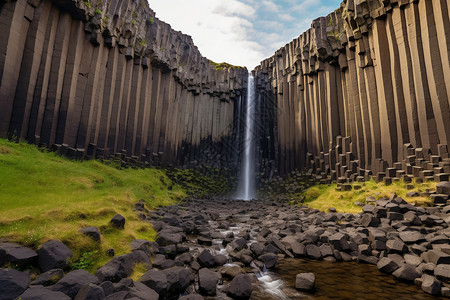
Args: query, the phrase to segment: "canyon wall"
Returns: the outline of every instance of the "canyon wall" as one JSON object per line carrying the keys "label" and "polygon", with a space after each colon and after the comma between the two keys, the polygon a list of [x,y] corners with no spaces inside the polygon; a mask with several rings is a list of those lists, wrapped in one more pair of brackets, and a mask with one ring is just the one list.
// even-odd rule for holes
{"label": "canyon wall", "polygon": [[[375,175],[388,183],[399,178],[409,179],[415,177],[425,180],[448,180],[450,165],[448,150],[450,138],[450,2],[445,0],[346,0],[332,14],[314,20],[310,29],[276,52],[274,56],[265,60],[253,71],[257,79],[257,88],[261,102],[274,107],[276,124],[270,134],[262,137],[262,149],[267,149],[269,143],[276,149],[264,158],[274,163],[272,168],[261,167],[262,176],[268,176],[268,170],[282,174],[297,170],[304,170],[321,178],[346,182],[350,180],[366,180]],[[267,115],[262,115],[260,123],[267,121]]]}
{"label": "canyon wall", "polygon": [[228,67],[218,69],[202,56],[190,37],[174,30],[167,24],[157,19],[145,0],[105,0],[101,1],[65,0],[0,0],[0,126],[0,136],[27,141],[54,149],[63,154],[81,159],[95,157],[99,158],[115,156],[132,158],[136,162],[194,167],[203,164],[222,167],[237,159],[230,149],[237,134],[235,112],[241,95],[245,95],[248,74],[246,68]]}

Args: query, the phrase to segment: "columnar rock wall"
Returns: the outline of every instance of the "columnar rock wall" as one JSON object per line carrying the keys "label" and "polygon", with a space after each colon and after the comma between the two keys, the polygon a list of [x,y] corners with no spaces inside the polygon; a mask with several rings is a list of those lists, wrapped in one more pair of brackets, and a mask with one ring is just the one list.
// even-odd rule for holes
{"label": "columnar rock wall", "polygon": [[306,170],[324,177],[361,180],[377,173],[380,180],[385,177],[387,182],[394,178],[413,176],[440,180],[448,176],[441,173],[450,173],[448,147],[450,139],[450,4],[448,0],[347,0],[342,2],[340,8],[327,16],[314,20],[310,29],[276,52],[274,56],[265,60],[254,70],[260,95],[267,102],[275,101],[277,113],[277,139],[272,140],[279,151],[275,159],[279,173],[284,174],[293,170]]}
{"label": "columnar rock wall", "polygon": [[157,19],[145,0],[105,0],[101,1],[65,0],[0,0],[0,125],[0,137],[7,136],[58,149],[61,153],[78,158],[117,155],[132,157],[138,161],[182,165],[206,163],[220,164],[223,144],[229,144],[236,130],[234,124],[235,101],[246,87],[247,70],[242,68],[226,68],[218,70],[200,54],[191,37],[171,29],[169,25]]}

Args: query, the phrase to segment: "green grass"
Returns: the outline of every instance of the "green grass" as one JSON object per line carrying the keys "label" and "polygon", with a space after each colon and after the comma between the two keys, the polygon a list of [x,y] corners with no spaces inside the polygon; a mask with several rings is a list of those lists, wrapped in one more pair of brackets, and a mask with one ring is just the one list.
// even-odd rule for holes
{"label": "green grass", "polygon": [[422,206],[431,205],[431,199],[426,196],[414,197],[410,198],[406,197],[406,193],[413,191],[420,192],[418,193],[436,189],[436,182],[413,183],[414,189],[408,190],[405,183],[401,181],[386,186],[384,183],[377,183],[373,180],[362,183],[354,183],[353,186],[360,185],[361,189],[357,190],[353,189],[350,191],[336,191],[336,184],[326,185],[316,185],[309,188],[302,193],[304,199],[303,203],[314,209],[318,209],[322,211],[329,211],[329,207],[334,207],[338,212],[357,213],[362,212],[362,207],[354,205],[354,202],[359,201],[365,203],[367,197],[373,196],[377,199],[385,197],[390,197],[391,193],[395,193],[406,201],[410,203]]}
{"label": "green grass", "polygon": [[228,63],[223,62],[221,63],[217,63],[211,60],[209,60],[210,65],[214,66],[216,70],[221,70],[231,68],[243,69],[246,67],[239,66],[235,66]]}
{"label": "green grass", "polygon": [[[174,185],[162,170],[152,169],[128,169],[120,170],[111,165],[103,164],[97,161],[73,161],[24,143],[16,144],[0,138],[0,237],[37,249],[44,242],[53,239],[59,239],[74,251],[74,262],[78,261],[84,253],[97,251],[94,262],[86,269],[93,271],[109,259],[105,253],[107,249],[114,248],[117,255],[129,252],[129,243],[136,238],[154,240],[156,235],[150,224],[139,220],[133,208],[138,199],[145,199],[147,207],[151,209],[176,203],[187,195],[179,185]],[[98,226],[102,234],[101,244],[95,242],[77,231],[85,226]],[[125,230],[119,230],[109,226],[109,220],[118,212],[126,218]]]}

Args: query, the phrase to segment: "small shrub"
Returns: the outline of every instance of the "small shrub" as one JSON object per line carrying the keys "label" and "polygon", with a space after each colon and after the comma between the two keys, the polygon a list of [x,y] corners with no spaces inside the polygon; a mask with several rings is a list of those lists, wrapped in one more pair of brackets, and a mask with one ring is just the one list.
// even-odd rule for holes
{"label": "small shrub", "polygon": [[82,254],[79,260],[70,264],[70,268],[73,270],[82,269],[86,270],[93,266],[98,257],[98,252],[99,251],[95,250],[94,251],[86,252]]}
{"label": "small shrub", "polygon": [[96,9],[94,13],[96,14],[94,15],[102,15],[102,11],[100,9]]}
{"label": "small shrub", "polygon": [[146,20],[152,24],[154,24],[154,18],[152,17],[150,17]]}
{"label": "small shrub", "polygon": [[91,4],[90,1],[84,1],[84,3],[86,6],[86,7],[90,9],[91,8]]}

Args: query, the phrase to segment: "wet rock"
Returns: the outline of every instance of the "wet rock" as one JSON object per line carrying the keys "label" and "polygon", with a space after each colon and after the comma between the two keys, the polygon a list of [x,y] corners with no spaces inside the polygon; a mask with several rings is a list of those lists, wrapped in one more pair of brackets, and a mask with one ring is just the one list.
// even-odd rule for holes
{"label": "wet rock", "polygon": [[302,291],[313,291],[315,288],[315,275],[312,273],[301,273],[296,275],[295,286],[296,289]]}
{"label": "wet rock", "polygon": [[122,215],[118,214],[116,214],[110,221],[111,226],[120,229],[124,229],[125,223],[125,219]]}
{"label": "wet rock", "polygon": [[185,291],[190,284],[194,282],[194,276],[188,269],[179,267],[175,267],[161,271],[166,275],[168,285],[167,290],[170,295],[177,295]]}
{"label": "wet rock", "polygon": [[439,295],[441,290],[441,283],[432,276],[424,274],[421,279],[422,279],[422,282],[421,287],[424,292],[433,295]]}
{"label": "wet rock", "polygon": [[[25,300],[71,300],[71,298],[63,293],[62,292],[58,292],[52,291],[40,285],[36,285],[38,286],[33,286],[18,297],[18,299]],[[99,298],[100,300],[104,298]]]}
{"label": "wet rock", "polygon": [[98,229],[98,227],[93,227],[93,226],[91,227],[87,227],[80,229],[80,232],[88,236],[94,240],[95,241],[99,242],[101,238],[101,235]]}
{"label": "wet rock", "polygon": [[26,267],[35,263],[39,255],[33,250],[15,243],[0,243],[0,251],[3,252],[4,262],[0,264],[0,266],[7,262],[9,262],[14,265],[18,266],[20,268]]}
{"label": "wet rock", "polygon": [[219,254],[219,255],[214,256],[214,262],[215,266],[222,266],[227,263],[228,260],[226,256],[224,255]]}
{"label": "wet rock", "polygon": [[245,255],[241,255],[240,259],[243,264],[247,266],[249,266],[251,264],[252,260],[253,260],[251,256],[247,255],[243,254]]}
{"label": "wet rock", "polygon": [[61,269],[53,269],[39,275],[35,280],[30,283],[32,285],[36,285],[49,286],[54,284],[62,278],[63,278],[64,274],[63,270]]}
{"label": "wet rock", "polygon": [[38,261],[40,269],[44,272],[53,269],[64,269],[68,267],[68,260],[73,257],[73,252],[65,245],[61,242],[57,240],[51,240],[41,245],[40,249],[38,251]]}
{"label": "wet rock", "polygon": [[214,258],[211,253],[207,250],[203,250],[197,258],[197,262],[203,267],[209,268],[213,267],[215,263]]}
{"label": "wet rock", "polygon": [[309,244],[305,246],[306,254],[310,257],[314,259],[320,259],[322,258],[322,254],[319,247],[313,244]]}
{"label": "wet rock", "polygon": [[220,273],[221,273],[223,277],[227,278],[232,279],[238,275],[242,273],[242,271],[240,267],[238,266],[228,266],[230,267],[225,267],[221,269]]}
{"label": "wet rock", "polygon": [[227,295],[234,299],[248,299],[251,297],[252,291],[252,285],[250,277],[248,275],[240,274],[242,275],[237,275],[232,281],[227,291]]}
{"label": "wet rock", "polygon": [[197,240],[198,244],[200,245],[204,245],[211,246],[213,242],[211,238],[206,237],[202,236],[199,236]]}
{"label": "wet rock", "polygon": [[394,272],[393,273],[394,277],[402,281],[409,282],[413,283],[415,279],[422,276],[416,271],[416,270],[414,266],[409,265],[406,265],[402,266]]}
{"label": "wet rock", "polygon": [[28,274],[12,269],[0,269],[0,300],[9,300],[14,299],[23,293],[27,288],[30,282],[30,278]]}
{"label": "wet rock", "polygon": [[162,271],[152,269],[148,271],[137,281],[141,282],[158,293],[160,295],[164,295],[164,293],[166,293],[168,285],[167,278],[166,274]]}
{"label": "wet rock", "polygon": [[103,289],[99,286],[91,283],[91,284],[86,285],[80,289],[76,296],[74,300],[101,300],[105,298],[105,294]]}
{"label": "wet rock", "polygon": [[382,272],[387,274],[391,274],[399,268],[399,265],[395,262],[390,259],[391,258],[384,257],[380,259],[377,264],[377,268]]}
{"label": "wet rock", "polygon": [[[257,258],[262,261],[268,269],[275,267],[278,261],[278,256],[275,254],[271,253],[267,253],[262,255]],[[319,251],[320,253],[320,250]]]}
{"label": "wet rock", "polygon": [[199,270],[198,276],[199,280],[199,285],[200,293],[209,296],[215,296],[216,294],[216,286],[218,282],[219,278],[218,274],[206,268],[204,268]]}
{"label": "wet rock", "polygon": [[53,291],[58,291],[63,293],[72,298],[74,298],[82,287],[91,283],[95,284],[98,283],[98,278],[92,275],[88,272],[84,270],[77,270],[70,272],[54,285],[49,288]]}

